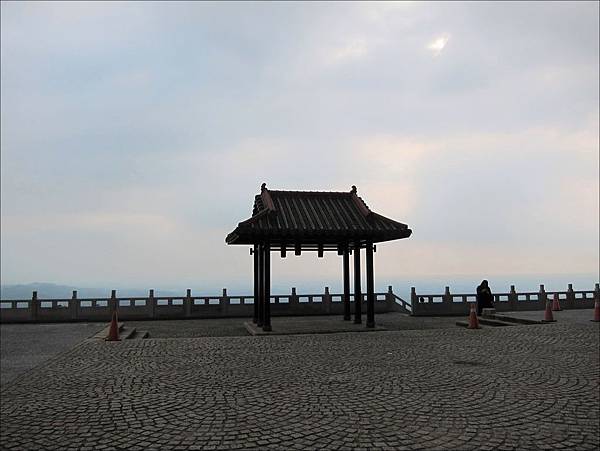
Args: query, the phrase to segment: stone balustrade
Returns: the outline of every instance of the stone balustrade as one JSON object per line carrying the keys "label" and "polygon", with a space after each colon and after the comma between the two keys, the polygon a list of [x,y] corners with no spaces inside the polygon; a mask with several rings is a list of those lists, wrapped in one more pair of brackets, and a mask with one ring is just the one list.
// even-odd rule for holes
{"label": "stone balustrade", "polygon": [[[155,296],[152,289],[146,297],[118,297],[115,289],[108,298],[79,298],[74,290],[71,298],[57,299],[39,299],[35,291],[30,299],[1,299],[0,304],[0,322],[5,323],[91,321],[108,321],[115,310],[121,320],[173,319],[243,317],[252,318],[254,297],[228,295],[226,288],[219,296],[196,296],[188,289],[185,297]],[[452,294],[447,286],[444,294],[418,294],[415,287],[411,288],[410,303],[393,293],[390,285],[387,292],[375,293],[375,313],[382,313],[395,311],[418,316],[468,315],[470,304],[476,302],[476,294]],[[516,292],[513,284],[508,293],[494,293],[495,307],[498,312],[509,311],[544,310],[546,301],[558,294],[561,307],[565,309],[594,308],[594,299],[600,299],[600,287],[597,283],[594,290],[574,290],[570,283],[566,291],[546,291],[543,284],[538,292]],[[297,294],[295,287],[287,295],[271,295],[271,311],[274,316],[317,315],[343,315],[343,294],[330,292],[326,286],[325,291],[319,294]],[[366,294],[362,294],[363,305],[366,309]],[[354,294],[350,295],[350,302],[354,304]]]}
{"label": "stone balustrade", "polygon": [[[117,290],[112,290],[110,298],[79,298],[74,290],[71,299],[39,299],[35,291],[30,299],[9,300],[1,299],[0,304],[0,323],[21,322],[109,321],[113,311],[117,311],[120,320],[177,319],[200,318],[253,317],[253,296],[229,296],[225,288],[220,296],[196,296],[189,288],[185,296],[177,297],[155,296],[154,290],[150,290],[147,297],[117,297]],[[322,294],[297,294],[294,287],[288,295],[274,295],[270,297],[272,314],[278,316],[311,315],[343,315],[343,295],[329,292],[327,286]],[[395,296],[390,285],[386,293],[375,293],[375,312],[404,311],[408,303]],[[366,293],[361,297],[366,307]],[[354,304],[354,295],[350,295],[351,304]]]}
{"label": "stone balustrade", "polygon": [[[543,310],[547,300],[553,300],[555,294],[558,294],[560,304],[563,309],[593,308],[595,299],[600,299],[600,287],[597,283],[594,290],[574,290],[571,283],[566,291],[546,291],[542,283],[538,292],[516,292],[515,286],[511,285],[510,291],[506,293],[494,293],[494,299],[495,307],[498,312],[509,311]],[[476,303],[476,294],[455,294],[450,292],[450,288],[446,286],[444,294],[418,294],[415,287],[411,287],[411,315],[418,316],[468,315],[471,303]]]}

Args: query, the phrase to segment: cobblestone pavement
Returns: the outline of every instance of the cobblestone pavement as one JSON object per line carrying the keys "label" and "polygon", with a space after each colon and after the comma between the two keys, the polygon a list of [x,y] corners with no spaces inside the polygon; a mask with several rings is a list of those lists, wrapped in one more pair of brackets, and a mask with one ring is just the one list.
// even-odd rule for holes
{"label": "cobblestone pavement", "polygon": [[[561,322],[585,324],[588,324],[594,316],[594,309],[573,309],[569,310],[553,311],[553,316],[556,321]],[[516,311],[512,312],[498,312],[499,315],[503,315],[511,317],[541,321],[544,317],[544,311]]]}
{"label": "cobblestone pavement", "polygon": [[87,341],[29,373],[27,377],[5,386],[1,391],[0,442],[1,449],[183,449],[457,449],[598,449],[600,438],[600,390],[599,324],[553,324],[469,330],[463,328],[335,334],[257,337],[219,337],[139,340],[111,343]]}
{"label": "cobblestone pavement", "polygon": [[49,359],[69,349],[82,340],[98,332],[106,324],[96,323],[65,323],[55,324],[0,324],[0,386],[5,385],[20,375]]}
{"label": "cobblestone pavement", "polygon": [[[228,336],[245,336],[249,334],[244,325],[244,321],[250,321],[250,318],[225,318],[221,319],[166,320],[154,321],[128,321],[127,325],[142,330],[148,330],[151,338],[181,338]],[[390,330],[405,330],[420,329],[455,328],[457,317],[414,317],[400,313],[393,312],[375,315],[376,323]],[[324,316],[295,316],[281,317],[277,316],[272,318],[273,330],[280,331],[306,329],[304,332],[328,330],[334,331],[340,327],[352,326],[352,322],[344,322],[341,316],[332,315]],[[365,328],[366,319],[363,314],[363,324],[355,327]]]}

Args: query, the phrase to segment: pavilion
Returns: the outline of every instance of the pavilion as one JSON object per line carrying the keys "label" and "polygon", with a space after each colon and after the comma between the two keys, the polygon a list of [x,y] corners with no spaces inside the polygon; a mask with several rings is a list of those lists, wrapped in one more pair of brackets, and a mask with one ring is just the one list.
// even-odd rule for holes
{"label": "pavilion", "polygon": [[270,297],[270,253],[277,250],[284,259],[288,251],[294,251],[295,255],[300,255],[302,251],[316,251],[321,258],[325,251],[334,251],[343,256],[343,286],[344,320],[351,320],[350,297],[349,255],[354,250],[354,297],[355,314],[354,323],[361,324],[361,268],[360,249],[366,248],[367,318],[366,328],[375,328],[374,313],[374,280],[373,261],[374,243],[410,237],[412,232],[407,225],[395,221],[373,212],[358,195],[354,185],[350,192],[289,191],[269,190],[264,182],[261,187],[261,193],[255,196],[252,217],[240,223],[226,238],[226,244],[252,245],[251,252],[254,257],[254,309],[253,322],[266,331],[271,331]]}

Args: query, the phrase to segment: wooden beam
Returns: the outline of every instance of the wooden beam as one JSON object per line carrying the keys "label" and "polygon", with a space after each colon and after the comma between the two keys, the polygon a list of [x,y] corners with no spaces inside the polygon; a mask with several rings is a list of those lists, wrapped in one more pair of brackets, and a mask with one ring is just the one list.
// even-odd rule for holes
{"label": "wooden beam", "polygon": [[[300,245],[301,252],[314,252],[312,251],[318,252],[319,249],[318,245],[313,245],[309,246],[305,245]],[[323,245],[323,252],[338,252],[337,246],[332,247],[332,246]],[[278,244],[271,244],[271,252],[280,251],[284,248]],[[286,245],[285,247],[286,251],[290,251],[291,252],[295,251],[296,247],[295,245]],[[338,255],[342,255],[341,251]]]}

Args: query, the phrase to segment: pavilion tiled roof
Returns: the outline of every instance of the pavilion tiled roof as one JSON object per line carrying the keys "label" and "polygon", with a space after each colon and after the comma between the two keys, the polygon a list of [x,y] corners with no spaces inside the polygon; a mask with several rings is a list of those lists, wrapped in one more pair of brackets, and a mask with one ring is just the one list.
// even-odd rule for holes
{"label": "pavilion tiled roof", "polygon": [[408,237],[412,232],[407,225],[393,220],[371,211],[364,201],[358,196],[354,185],[350,192],[291,191],[268,190],[263,183],[260,194],[255,196],[255,200],[252,217],[238,224],[237,228],[226,237],[227,244],[251,244],[267,239],[273,243],[292,245],[296,243],[307,245],[336,245],[355,240],[378,242]]}

